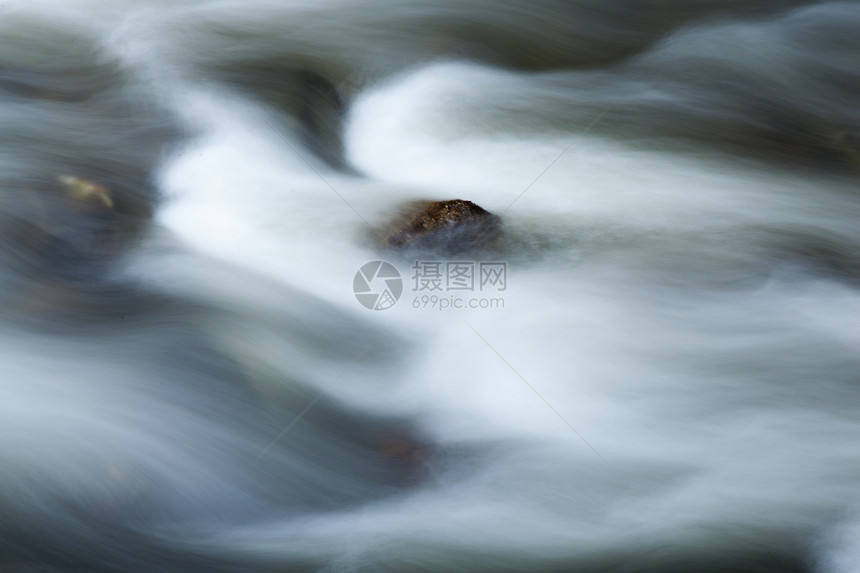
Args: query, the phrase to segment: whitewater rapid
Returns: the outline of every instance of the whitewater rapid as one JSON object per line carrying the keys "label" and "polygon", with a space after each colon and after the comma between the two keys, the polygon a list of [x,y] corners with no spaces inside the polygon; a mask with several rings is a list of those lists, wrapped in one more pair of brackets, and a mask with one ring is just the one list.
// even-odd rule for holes
{"label": "whitewater rapid", "polygon": [[[693,571],[859,571],[860,388],[858,384],[860,207],[851,136],[859,132],[857,59],[860,15],[854,3],[662,3],[667,17],[634,0],[610,10],[596,3],[290,2],[109,3],[9,2],[0,7],[3,61],[0,88],[68,72],[64,85],[81,101],[0,91],[0,117],[10,135],[0,154],[7,171],[2,213],[28,221],[18,180],[71,169],[107,179],[134,200],[151,202],[153,215],[103,283],[96,282],[80,305],[48,276],[19,263],[13,241],[4,242],[0,420],[0,567],[10,571]],[[422,309],[411,258],[374,247],[371,231],[411,200],[469,199],[502,217],[505,235],[501,252],[466,254],[461,262],[504,262],[508,279],[498,308]],[[347,108],[318,154],[303,135],[302,117],[273,104],[269,94],[292,91],[308,66],[337,87]],[[353,291],[357,269],[378,259],[397,266],[405,289],[393,308],[376,312],[360,306]]]}

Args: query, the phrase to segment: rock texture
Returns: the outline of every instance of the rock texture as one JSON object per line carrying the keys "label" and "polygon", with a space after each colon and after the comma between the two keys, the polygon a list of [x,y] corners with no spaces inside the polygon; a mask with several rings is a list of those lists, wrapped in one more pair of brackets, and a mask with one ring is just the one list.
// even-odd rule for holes
{"label": "rock texture", "polygon": [[501,235],[501,219],[473,202],[459,199],[450,200],[430,202],[417,202],[410,205],[391,223],[382,231],[380,243],[386,248],[405,250],[428,250],[451,254],[460,253],[475,249],[492,247]]}

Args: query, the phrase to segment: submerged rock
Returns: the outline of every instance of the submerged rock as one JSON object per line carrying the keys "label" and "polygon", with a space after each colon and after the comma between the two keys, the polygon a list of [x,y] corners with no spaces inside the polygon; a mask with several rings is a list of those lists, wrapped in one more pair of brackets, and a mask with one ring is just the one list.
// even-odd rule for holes
{"label": "submerged rock", "polygon": [[427,478],[434,454],[432,446],[427,442],[417,437],[409,428],[401,427],[382,432],[377,436],[377,453],[392,473],[392,477],[401,485],[406,485],[419,482]]}
{"label": "submerged rock", "polygon": [[450,200],[430,202],[417,202],[408,206],[396,220],[387,225],[380,234],[380,243],[385,248],[441,251],[452,254],[464,252],[478,248],[491,248],[501,236],[501,219],[473,202],[459,199]]}
{"label": "submerged rock", "polygon": [[246,62],[222,69],[218,72],[225,81],[280,112],[281,118],[274,122],[273,129],[296,134],[301,144],[317,158],[337,169],[351,171],[344,156],[343,135],[343,122],[348,109],[349,95],[343,84],[343,72],[318,63],[279,61]]}
{"label": "submerged rock", "polygon": [[59,175],[56,179],[63,186],[66,196],[74,201],[72,208],[90,210],[94,209],[99,210],[105,209],[112,210],[114,205],[110,190],[97,182],[70,175]]}
{"label": "submerged rock", "polygon": [[298,93],[295,112],[299,122],[300,133],[306,146],[323,160],[335,167],[343,167],[345,161],[343,155],[343,119],[346,112],[346,104],[340,92],[334,84],[320,74],[310,69],[301,69],[297,74]]}
{"label": "submerged rock", "polygon": [[18,233],[18,244],[29,257],[32,276],[41,276],[43,281],[56,280],[78,282],[89,282],[99,277],[124,253],[140,225],[138,218],[127,213],[127,206],[119,203],[107,186],[97,181],[72,175],[63,174],[56,177],[53,185],[45,184],[24,189],[25,197],[33,208],[33,218]]}

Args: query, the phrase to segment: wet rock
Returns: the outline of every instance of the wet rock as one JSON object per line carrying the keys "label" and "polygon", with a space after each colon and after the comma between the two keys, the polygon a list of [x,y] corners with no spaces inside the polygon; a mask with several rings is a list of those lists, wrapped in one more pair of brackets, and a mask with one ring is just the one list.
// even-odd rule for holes
{"label": "wet rock", "polygon": [[235,69],[225,69],[220,72],[225,81],[281,112],[281,118],[272,125],[274,129],[296,134],[305,149],[330,166],[345,171],[353,171],[344,157],[343,134],[343,123],[348,107],[348,96],[339,84],[342,73],[307,63],[271,62],[243,63]]}
{"label": "wet rock", "polygon": [[434,452],[430,444],[414,435],[409,429],[405,428],[393,428],[388,431],[380,433],[377,439],[377,453],[388,467],[397,482],[404,485],[415,483],[425,480],[428,476]]}
{"label": "wet rock", "polygon": [[114,205],[110,190],[97,182],[70,175],[58,175],[57,180],[63,187],[68,198],[72,200],[72,208],[78,210],[84,209],[88,211],[105,209],[112,210]]}
{"label": "wet rock", "polygon": [[297,74],[298,94],[297,111],[301,134],[306,146],[325,161],[336,167],[340,167],[344,164],[342,134],[343,129],[342,124],[346,109],[346,104],[337,88],[327,79],[315,71],[308,69],[302,69]]}
{"label": "wet rock", "polygon": [[850,243],[846,241],[842,241],[835,237],[826,237],[800,232],[796,232],[783,243],[776,246],[773,251],[775,263],[779,266],[793,268],[811,276],[835,280],[854,285],[860,285],[860,258],[855,253]]}
{"label": "wet rock", "polygon": [[121,247],[117,231],[117,218],[114,209],[115,205],[110,190],[97,182],[69,175],[60,175],[56,178],[62,187],[63,198],[58,209],[54,210],[48,227],[52,240],[49,244],[58,251],[56,255],[66,258],[63,262],[66,266],[77,265],[84,267],[101,266],[118,255]]}
{"label": "wet rock", "polygon": [[501,234],[501,219],[473,202],[459,199],[442,201],[413,203],[403,210],[400,215],[379,233],[379,243],[385,248],[404,250],[430,250],[450,254],[464,253],[471,250],[491,248],[496,244]]}
{"label": "wet rock", "polygon": [[758,117],[749,124],[756,130],[763,151],[773,156],[794,161],[798,158],[802,158],[805,166],[811,164],[826,167],[860,167],[860,140],[853,126],[840,123],[817,113],[801,109],[779,108],[768,102],[762,102],[753,107],[758,110]]}
{"label": "wet rock", "polygon": [[32,219],[17,234],[19,247],[34,266],[30,274],[49,282],[55,280],[75,283],[96,281],[124,252],[141,227],[142,219],[138,213],[130,214],[130,206],[120,203],[107,186],[97,181],[63,173],[57,176],[53,183],[43,183],[23,188],[26,199],[32,206]]}
{"label": "wet rock", "polygon": [[832,138],[834,145],[846,160],[856,167],[860,167],[860,132],[852,132],[848,130],[838,130],[833,132]]}

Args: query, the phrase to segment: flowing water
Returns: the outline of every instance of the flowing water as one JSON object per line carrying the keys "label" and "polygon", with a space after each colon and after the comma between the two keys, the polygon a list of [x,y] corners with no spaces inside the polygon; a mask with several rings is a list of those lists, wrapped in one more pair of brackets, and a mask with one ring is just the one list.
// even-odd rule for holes
{"label": "flowing water", "polygon": [[[190,0],[5,0],[0,9],[0,570],[11,573],[73,571],[345,571],[858,572],[860,564],[860,4],[834,1],[598,0]],[[411,200],[468,199],[503,217],[504,237],[491,251],[466,253],[453,262],[505,263],[507,280],[465,294],[487,308],[441,308],[463,293],[423,289],[415,257],[376,248],[371,232]],[[389,310],[369,311],[353,295],[355,271],[374,260],[388,260],[403,274],[402,298]],[[70,198],[70,181],[96,198]],[[437,253],[420,253],[421,262],[452,262]]]}

